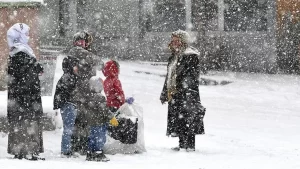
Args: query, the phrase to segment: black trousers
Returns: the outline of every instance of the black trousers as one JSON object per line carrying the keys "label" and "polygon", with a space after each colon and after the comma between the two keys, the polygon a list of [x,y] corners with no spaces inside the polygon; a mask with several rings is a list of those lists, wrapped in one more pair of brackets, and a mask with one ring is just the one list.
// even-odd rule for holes
{"label": "black trousers", "polygon": [[179,137],[179,147],[182,148],[190,148],[195,149],[195,135],[193,134],[180,134]]}

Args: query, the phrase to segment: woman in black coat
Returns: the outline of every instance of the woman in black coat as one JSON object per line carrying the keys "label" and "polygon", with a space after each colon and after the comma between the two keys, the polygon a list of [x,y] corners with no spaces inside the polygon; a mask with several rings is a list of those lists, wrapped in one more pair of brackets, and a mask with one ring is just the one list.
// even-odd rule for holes
{"label": "woman in black coat", "polygon": [[167,136],[179,137],[179,146],[171,149],[178,151],[182,148],[186,149],[188,151],[195,151],[195,134],[204,134],[204,128],[203,119],[205,112],[205,108],[201,104],[199,90],[199,79],[200,71],[199,54],[197,50],[189,46],[188,43],[189,36],[187,32],[180,30],[172,33],[172,39],[169,48],[171,49],[172,53],[168,61],[168,71],[160,98],[162,103],[168,102],[168,113]]}
{"label": "woman in black coat", "polygon": [[8,44],[10,48],[8,63],[8,93],[7,116],[9,124],[8,147],[8,153],[13,155],[19,159],[25,158],[31,160],[38,160],[38,155],[44,151],[43,146],[42,126],[41,122],[43,113],[39,75],[39,74],[43,72],[43,68],[38,64],[32,50],[28,45],[28,36],[29,28],[26,24],[18,23],[8,30]]}

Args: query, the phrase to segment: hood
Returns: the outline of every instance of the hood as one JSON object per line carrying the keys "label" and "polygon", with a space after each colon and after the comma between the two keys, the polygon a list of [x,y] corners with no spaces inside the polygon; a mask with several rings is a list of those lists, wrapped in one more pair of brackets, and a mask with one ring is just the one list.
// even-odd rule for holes
{"label": "hood", "polygon": [[89,86],[91,90],[92,91],[97,93],[101,93],[101,92],[103,89],[103,81],[100,77],[94,76],[92,77],[91,77],[89,82]]}
{"label": "hood", "polygon": [[102,71],[105,77],[114,77],[118,76],[119,72],[119,64],[115,61],[111,60],[109,61],[105,64],[103,69]]}
{"label": "hood", "polygon": [[187,44],[191,43],[190,42],[190,36],[188,32],[186,31],[181,30],[177,30],[177,31],[172,32],[172,36],[176,36],[180,38],[182,43]]}
{"label": "hood", "polygon": [[29,35],[29,31],[30,29],[28,25],[24,23],[16,23],[12,27],[11,26],[7,32],[7,41],[9,48],[10,48],[14,47],[15,43],[26,45],[28,45]]}
{"label": "hood", "polygon": [[172,35],[170,36],[179,38],[182,44],[180,48],[177,49],[173,48],[173,47],[170,42],[169,46],[169,49],[171,49],[172,53],[176,53],[180,52],[179,53],[183,52],[189,47],[190,41],[190,34],[189,36],[188,32],[182,30],[178,30],[174,32],[172,32]]}
{"label": "hood", "polygon": [[102,65],[103,63],[99,57],[81,47],[75,46],[77,47],[73,47],[69,52],[68,55],[74,57],[78,59],[78,76],[84,78],[88,78],[88,80],[91,76],[95,76],[97,71],[96,68],[101,67],[101,63]]}
{"label": "hood", "polygon": [[9,48],[10,52],[9,53],[10,56],[14,56],[15,54],[19,52],[23,52],[27,54],[31,57],[36,58],[36,57],[33,52],[32,48],[28,45],[29,37],[29,31],[30,29],[28,25],[24,23],[17,23],[12,26],[12,28],[11,26],[7,32],[7,41]]}
{"label": "hood", "polygon": [[67,56],[67,57],[63,59],[62,66],[63,72],[65,73],[69,73],[74,74],[74,72],[73,68],[74,68],[76,65],[77,67],[79,62],[77,58],[71,56]]}

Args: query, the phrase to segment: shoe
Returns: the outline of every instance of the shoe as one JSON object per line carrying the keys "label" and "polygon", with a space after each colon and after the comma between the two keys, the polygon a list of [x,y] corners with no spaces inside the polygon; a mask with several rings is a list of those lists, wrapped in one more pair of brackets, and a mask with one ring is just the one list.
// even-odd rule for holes
{"label": "shoe", "polygon": [[171,150],[176,151],[180,151],[181,148],[179,147],[172,147]]}
{"label": "shoe", "polygon": [[186,151],[189,152],[194,152],[195,150],[195,148],[187,148]]}
{"label": "shoe", "polygon": [[86,161],[94,161],[95,157],[95,154],[89,151],[87,152]]}
{"label": "shoe", "polygon": [[66,153],[61,153],[61,156],[64,158],[76,158],[80,156],[76,153],[70,152]]}
{"label": "shoe", "polygon": [[87,155],[87,151],[83,149],[82,149],[77,152],[81,155]]}
{"label": "shoe", "polygon": [[69,158],[73,155],[72,154],[71,152],[65,153],[62,152],[61,155],[63,158]]}
{"label": "shoe", "polygon": [[27,160],[33,161],[44,160],[46,159],[44,158],[42,158],[36,155],[26,155],[24,158]]}
{"label": "shoe", "polygon": [[172,138],[173,137],[178,137],[178,134],[174,132],[170,134]]}
{"label": "shoe", "polygon": [[98,151],[94,152],[93,156],[94,154],[94,161],[102,162],[106,162],[111,160],[110,159],[106,157],[102,151]]}
{"label": "shoe", "polygon": [[14,159],[17,159],[22,160],[20,159],[26,158],[22,155],[16,155],[15,154]]}

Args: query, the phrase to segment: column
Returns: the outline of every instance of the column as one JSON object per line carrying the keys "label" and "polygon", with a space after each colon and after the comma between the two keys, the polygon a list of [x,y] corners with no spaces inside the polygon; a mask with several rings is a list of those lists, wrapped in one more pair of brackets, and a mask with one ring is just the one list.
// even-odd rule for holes
{"label": "column", "polygon": [[192,28],[193,27],[191,18],[192,8],[191,0],[185,0],[186,17],[186,23],[185,27],[186,25],[186,30],[187,32],[191,32]]}
{"label": "column", "polygon": [[224,31],[224,11],[225,7],[224,0],[218,0],[218,31]]}

